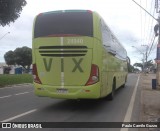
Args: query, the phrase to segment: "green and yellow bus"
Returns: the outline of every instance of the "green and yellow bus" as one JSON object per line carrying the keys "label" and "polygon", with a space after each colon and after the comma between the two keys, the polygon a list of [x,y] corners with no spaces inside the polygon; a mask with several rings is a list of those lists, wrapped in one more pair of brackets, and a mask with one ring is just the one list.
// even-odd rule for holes
{"label": "green and yellow bus", "polygon": [[33,42],[32,46],[33,52],[33,71],[35,95],[55,98],[72,99],[96,99],[108,96],[112,100],[114,95],[115,90],[121,86],[124,86],[127,79],[127,52],[114,35],[101,17],[95,12],[87,10],[64,10],[62,11],[54,11],[50,12],[42,13],[36,16],[33,27]]}

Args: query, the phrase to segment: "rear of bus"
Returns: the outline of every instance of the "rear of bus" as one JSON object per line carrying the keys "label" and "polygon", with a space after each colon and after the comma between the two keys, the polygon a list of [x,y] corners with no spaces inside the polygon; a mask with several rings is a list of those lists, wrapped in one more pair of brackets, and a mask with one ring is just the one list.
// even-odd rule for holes
{"label": "rear of bus", "polygon": [[101,48],[99,48],[100,40],[96,36],[98,27],[95,26],[97,21],[97,17],[93,12],[85,10],[68,10],[64,11],[56,11],[44,13],[39,14],[35,19],[33,30],[33,72],[35,92],[36,96],[44,96],[56,98],[75,99],[83,98],[94,99],[100,97],[100,61],[99,56],[101,56]]}

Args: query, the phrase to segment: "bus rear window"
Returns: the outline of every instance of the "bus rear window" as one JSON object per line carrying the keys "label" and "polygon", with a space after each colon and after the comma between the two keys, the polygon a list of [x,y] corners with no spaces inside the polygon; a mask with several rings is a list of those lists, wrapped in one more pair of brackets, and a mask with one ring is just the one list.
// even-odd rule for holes
{"label": "bus rear window", "polygon": [[68,34],[73,35],[88,36],[93,37],[93,20],[92,13],[90,12],[54,12],[50,13],[46,13],[38,15],[35,23],[34,35],[34,38],[51,36],[62,35],[66,35]]}

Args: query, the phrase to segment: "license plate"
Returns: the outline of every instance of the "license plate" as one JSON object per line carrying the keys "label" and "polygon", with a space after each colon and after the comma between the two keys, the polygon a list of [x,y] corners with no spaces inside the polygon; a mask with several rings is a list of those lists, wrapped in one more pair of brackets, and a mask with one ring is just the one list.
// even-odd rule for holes
{"label": "license plate", "polygon": [[57,93],[61,94],[65,94],[68,93],[68,89],[67,89],[59,88],[61,89],[57,89]]}

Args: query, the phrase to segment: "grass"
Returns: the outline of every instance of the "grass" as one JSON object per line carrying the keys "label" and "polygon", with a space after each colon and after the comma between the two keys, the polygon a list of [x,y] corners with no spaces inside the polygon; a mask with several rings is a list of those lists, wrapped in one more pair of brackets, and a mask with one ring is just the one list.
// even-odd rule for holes
{"label": "grass", "polygon": [[15,75],[5,74],[4,75],[0,75],[0,87],[3,87],[9,85],[17,84],[28,83],[32,83],[33,82],[32,75],[30,74],[19,74]]}

